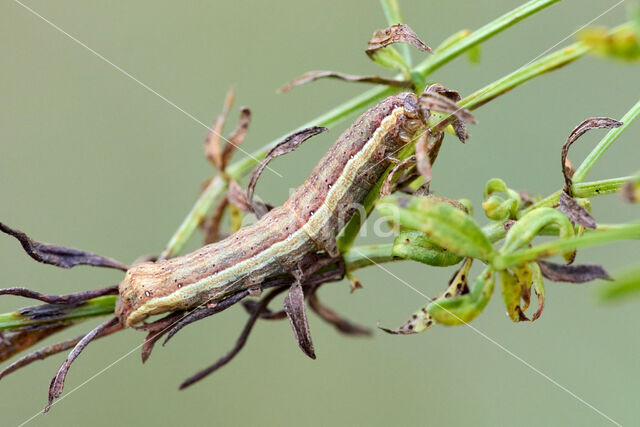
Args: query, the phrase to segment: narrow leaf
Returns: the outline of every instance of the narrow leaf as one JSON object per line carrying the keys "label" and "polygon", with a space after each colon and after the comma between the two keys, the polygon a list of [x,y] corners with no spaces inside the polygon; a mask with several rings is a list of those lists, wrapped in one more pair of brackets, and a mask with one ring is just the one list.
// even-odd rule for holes
{"label": "narrow leaf", "polygon": [[129,268],[124,264],[111,258],[104,257],[93,253],[40,242],[33,240],[20,230],[13,229],[0,222],[0,231],[10,235],[16,238],[30,257],[39,262],[52,265],[63,268],[71,268],[77,265],[88,265],[100,267],[112,268],[125,271]]}
{"label": "narrow leaf", "polygon": [[222,111],[211,127],[205,139],[205,155],[209,160],[218,170],[222,171],[224,168],[223,156],[222,152],[221,141],[224,124],[228,114],[233,104],[235,95],[233,89],[229,89],[226,95]]}
{"label": "narrow leaf", "polygon": [[597,225],[595,220],[586,209],[582,206],[572,197],[565,192],[567,191],[562,191],[560,196],[559,205],[561,211],[569,218],[572,223],[581,225],[586,228],[591,229],[596,229]]}
{"label": "narrow leaf", "polygon": [[611,118],[604,117],[588,118],[581,123],[571,132],[562,148],[561,157],[561,162],[563,174],[565,182],[565,190],[571,196],[572,177],[573,173],[567,158],[569,149],[574,142],[591,129],[608,128],[610,129],[619,127],[623,125],[623,123]]}
{"label": "narrow leaf", "polygon": [[314,126],[296,132],[288,136],[271,149],[266,155],[264,159],[258,164],[252,173],[250,179],[247,189],[247,198],[248,202],[259,217],[265,215],[264,207],[254,203],[253,199],[255,187],[258,179],[261,173],[271,160],[277,157],[291,152],[297,148],[300,144],[313,136],[328,130],[326,127]]}
{"label": "narrow leaf", "polygon": [[407,43],[417,48],[421,51],[432,52],[431,48],[421,41],[412,29],[407,24],[396,24],[381,30],[375,31],[368,43],[368,46],[366,51],[367,55],[373,59],[374,54],[381,49],[395,43]]}
{"label": "narrow leaf", "polygon": [[432,196],[422,197],[403,197],[389,196],[377,202],[377,208],[381,215],[404,227],[420,231],[426,234],[428,238],[438,245],[458,255],[481,259],[487,261],[494,255],[494,249],[482,231],[472,218],[461,209],[456,208]]}
{"label": "narrow leaf", "polygon": [[579,283],[583,283],[598,279],[610,280],[611,278],[606,270],[602,266],[590,264],[576,265],[563,265],[541,260],[537,262],[543,275],[548,279],[557,282]]}
{"label": "narrow leaf", "polygon": [[288,317],[298,344],[301,349],[306,355],[312,359],[316,358],[310,334],[306,313],[304,295],[300,282],[297,281],[290,287],[288,295],[284,298],[284,308]]}
{"label": "narrow leaf", "polygon": [[351,82],[355,82],[376,84],[406,88],[412,88],[413,84],[411,81],[386,78],[378,76],[362,76],[354,75],[331,71],[309,71],[287,83],[278,90],[279,93],[285,93],[298,86],[312,82],[319,79],[330,78]]}
{"label": "narrow leaf", "polygon": [[251,119],[251,113],[250,109],[246,107],[242,107],[240,113],[240,117],[236,128],[232,134],[229,137],[222,153],[222,162],[223,168],[226,168],[233,154],[242,143],[244,140],[248,131]]}
{"label": "narrow leaf", "polygon": [[640,267],[635,267],[635,268],[624,273],[615,278],[614,282],[600,289],[599,296],[603,301],[617,301],[640,296]]}

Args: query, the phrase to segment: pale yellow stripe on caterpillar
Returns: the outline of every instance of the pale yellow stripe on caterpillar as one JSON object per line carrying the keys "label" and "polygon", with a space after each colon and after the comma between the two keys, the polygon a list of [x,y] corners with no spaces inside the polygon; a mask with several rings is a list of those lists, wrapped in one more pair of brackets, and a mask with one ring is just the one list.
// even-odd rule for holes
{"label": "pale yellow stripe on caterpillar", "polygon": [[205,292],[209,292],[208,299],[217,298],[216,288],[221,288],[228,284],[237,282],[239,277],[243,276],[246,272],[259,270],[272,263],[276,262],[277,257],[281,257],[307,243],[310,238],[304,230],[299,229],[284,240],[275,244],[256,255],[217,273],[200,280],[188,286],[183,287],[164,297],[152,298],[132,312],[127,319],[128,326],[134,324],[149,315],[161,313],[167,307],[188,308],[189,304],[184,303],[195,299]]}

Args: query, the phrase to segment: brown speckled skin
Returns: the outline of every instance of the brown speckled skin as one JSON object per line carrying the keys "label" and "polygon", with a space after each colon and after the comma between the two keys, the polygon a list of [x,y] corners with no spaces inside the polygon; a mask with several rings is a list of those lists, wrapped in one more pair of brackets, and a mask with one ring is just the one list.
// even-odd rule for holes
{"label": "brown speckled skin", "polygon": [[[335,254],[335,239],[340,227],[353,215],[355,203],[359,205],[388,166],[385,153],[395,152],[405,144],[398,136],[398,132],[406,132],[406,121],[420,116],[417,112],[417,100],[413,94],[403,93],[385,99],[359,117],[355,123],[341,135],[313,170],[307,180],[295,190],[283,206],[275,208],[254,224],[243,228],[222,241],[207,245],[189,254],[160,262],[139,264],[129,269],[120,287],[116,313],[123,324],[129,326],[144,319],[146,315],[191,308],[209,301],[219,301],[233,293],[259,283],[268,277],[289,272],[307,254],[321,250]],[[329,211],[331,219],[318,228],[313,237],[279,255],[268,255],[269,248],[298,232],[319,209],[323,207],[327,194],[340,178],[349,160],[358,154],[372,137],[383,121],[394,112],[397,118],[382,136],[382,143],[369,159],[357,165],[356,179],[349,180],[349,189]],[[270,261],[213,284],[189,295],[185,288],[219,274],[243,261],[267,256],[271,256]],[[417,129],[410,128],[409,133],[413,135]]]}

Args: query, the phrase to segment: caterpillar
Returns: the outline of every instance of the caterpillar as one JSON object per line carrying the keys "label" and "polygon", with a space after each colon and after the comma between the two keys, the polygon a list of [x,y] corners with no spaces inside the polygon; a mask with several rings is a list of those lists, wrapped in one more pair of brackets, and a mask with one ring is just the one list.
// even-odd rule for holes
{"label": "caterpillar", "polygon": [[203,247],[190,254],[154,263],[149,262],[136,265],[129,269],[119,287],[119,295],[116,305],[116,315],[123,326],[133,326],[151,315],[193,308],[212,300],[219,301],[239,291],[248,289],[275,275],[289,273],[309,254],[323,250],[332,257],[338,256],[336,237],[342,224],[347,221],[390,164],[388,154],[396,152],[415,138],[417,134],[426,128],[425,113],[417,96],[412,93],[402,93],[386,98],[360,116],[337,140],[315,167],[306,181],[294,191],[284,204],[273,209],[252,225],[242,228],[224,240]]}

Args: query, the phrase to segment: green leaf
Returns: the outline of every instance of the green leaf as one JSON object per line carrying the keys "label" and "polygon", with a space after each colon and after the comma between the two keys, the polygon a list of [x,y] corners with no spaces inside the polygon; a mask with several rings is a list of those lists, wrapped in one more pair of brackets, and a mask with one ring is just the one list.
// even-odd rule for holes
{"label": "green leaf", "polygon": [[[434,243],[458,255],[477,258],[486,262],[494,256],[495,252],[491,244],[473,219],[462,210],[433,197],[408,197],[388,196],[377,203],[377,208],[380,214],[395,223],[403,227],[423,232]],[[460,203],[451,201],[451,203]]]}
{"label": "green leaf", "polygon": [[395,48],[391,46],[387,46],[371,54],[370,57],[373,61],[384,67],[400,71],[406,75],[410,75],[411,73],[410,67],[402,56]]}
{"label": "green leaf", "polygon": [[[500,251],[501,254],[507,254],[523,248],[531,242],[535,236],[539,234],[543,228],[549,225],[554,224],[559,227],[559,234],[561,239],[574,236],[574,227],[566,216],[562,213],[554,209],[546,207],[542,207],[529,212],[525,215],[512,226],[508,232],[503,246]],[[563,255],[567,261],[573,259],[575,250],[565,251]]]}
{"label": "green leaf", "polygon": [[598,292],[598,296],[601,300],[609,302],[610,301],[617,301],[640,296],[640,267],[635,268],[622,274],[611,283],[601,288]]}
{"label": "green leaf", "polygon": [[450,266],[459,263],[464,257],[453,253],[435,244],[422,232],[407,230],[400,233],[394,241],[392,254],[397,257],[408,259],[433,266]]}
{"label": "green leaf", "polygon": [[494,278],[491,270],[487,267],[477,278],[471,288],[471,292],[467,294],[449,299],[437,300],[428,305],[427,310],[429,315],[438,323],[451,326],[469,323],[482,312],[490,299],[494,288]]}

